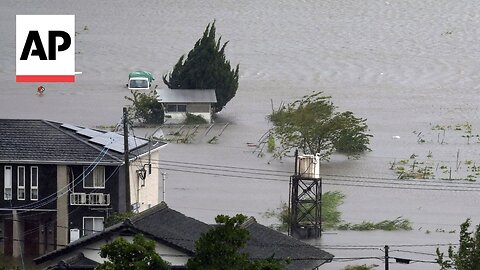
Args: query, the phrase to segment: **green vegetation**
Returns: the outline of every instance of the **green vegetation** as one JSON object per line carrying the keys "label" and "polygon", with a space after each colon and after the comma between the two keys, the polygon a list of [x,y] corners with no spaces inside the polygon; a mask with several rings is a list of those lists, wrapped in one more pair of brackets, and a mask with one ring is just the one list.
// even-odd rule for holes
{"label": "green vegetation", "polygon": [[[337,209],[344,201],[345,195],[338,191],[328,192],[322,194],[322,218],[322,229],[327,230],[331,229],[364,231],[371,230],[383,230],[387,231],[402,230],[412,230],[412,226],[409,220],[399,217],[393,220],[385,220],[377,223],[365,221],[359,224],[343,223],[341,216],[341,212]],[[289,220],[288,204],[283,202],[280,207],[274,210],[269,210],[264,213],[264,218],[270,218],[275,217],[279,220],[280,224],[272,227],[280,231],[287,231]],[[303,209],[311,209],[307,204]]]}
{"label": "green vegetation", "polygon": [[337,208],[344,202],[345,196],[344,194],[338,191],[330,191],[322,194],[322,227],[325,229],[333,229],[337,227],[342,221],[341,217],[341,213]]}
{"label": "green vegetation", "polygon": [[128,219],[133,217],[136,214],[130,211],[129,212],[119,213],[114,213],[107,218],[106,217],[105,223],[105,227],[108,227],[113,225],[124,221]]}
{"label": "green vegetation", "polygon": [[369,130],[365,119],[357,118],[349,111],[341,113],[335,111],[337,107],[330,101],[330,97],[323,96],[321,92],[314,92],[313,94],[306,96],[287,105],[281,106],[278,110],[274,110],[267,118],[275,125],[271,130],[271,132],[280,145],[274,156],[280,158],[284,156],[291,155],[291,151],[298,148],[302,152],[306,154],[314,154],[319,153],[321,160],[328,160],[331,154],[335,151],[355,156],[363,152],[371,150],[368,148],[369,140],[372,135],[365,133]]}
{"label": "green vegetation", "polygon": [[203,124],[207,124],[208,123],[207,120],[200,115],[195,115],[187,112],[186,114],[186,118],[184,122],[184,124],[191,125]]}
{"label": "green vegetation", "polygon": [[480,266],[480,227],[478,224],[474,232],[470,232],[469,230],[471,223],[470,219],[468,219],[463,223],[461,225],[459,245],[457,249],[455,249],[451,246],[449,246],[448,251],[448,260],[442,251],[441,253],[438,247],[436,251],[437,255],[436,261],[440,266],[442,270],[447,270],[451,269],[460,270],[478,270]]}
{"label": "green vegetation", "polygon": [[281,270],[285,269],[285,264],[289,262],[274,259],[252,260],[248,259],[248,254],[238,251],[245,246],[249,238],[249,231],[241,226],[246,220],[246,216],[242,215],[238,215],[231,217],[223,215],[218,215],[215,220],[217,225],[201,236],[195,243],[195,255],[189,259],[186,265],[187,269],[196,270],[216,269],[219,270],[241,270],[245,269],[258,270]]}
{"label": "green vegetation", "polygon": [[[451,140],[458,143],[465,142],[470,145],[472,138],[476,138],[476,143],[480,143],[480,134],[474,133],[474,129],[472,124],[468,122],[464,122],[466,123],[461,123],[448,125],[444,125],[438,124],[432,125],[431,130],[436,133],[437,139],[437,143],[443,144],[447,144],[447,141]],[[433,138],[431,141],[433,142]]]}
{"label": "green vegetation", "polygon": [[275,150],[275,139],[273,135],[271,134],[270,133],[267,139],[267,152],[269,153],[273,153]]}
{"label": "green vegetation", "polygon": [[391,163],[390,169],[394,170],[397,175],[397,179],[429,179],[434,178],[433,167],[433,163],[430,159],[432,155],[430,151],[427,157],[427,161],[419,161],[416,159],[419,155],[412,154],[409,159],[404,159],[397,162]]}
{"label": "green vegetation", "polygon": [[464,180],[474,182],[480,175],[480,166],[476,165],[476,161],[471,159],[461,160],[460,158],[460,150],[458,150],[456,154],[458,160],[450,162],[448,165],[432,160],[433,153],[429,151],[425,159],[417,159],[419,156],[415,154],[411,154],[410,158],[392,162],[390,164],[390,169],[394,171],[398,179],[432,179],[455,180]]}
{"label": "green vegetation", "polygon": [[362,223],[358,224],[345,223],[338,226],[338,229],[343,230],[365,231],[378,230],[390,231],[403,230],[412,230],[412,226],[409,220],[399,217],[394,220],[384,220],[380,222],[376,223],[367,221],[363,221]]}
{"label": "green vegetation", "polygon": [[101,247],[100,256],[109,260],[95,267],[96,270],[124,270],[128,269],[137,270],[166,270],[170,269],[169,264],[162,259],[155,251],[155,241],[146,239],[141,235],[136,235],[131,243],[121,237],[116,238],[114,241]]}
{"label": "green vegetation", "polygon": [[217,99],[217,103],[213,107],[214,112],[220,112],[225,106],[235,95],[238,87],[239,69],[238,64],[235,68],[231,68],[230,62],[225,58],[225,48],[228,42],[222,44],[220,37],[217,42],[215,35],[215,21],[206,27],[202,37],[196,43],[193,49],[189,52],[187,57],[181,56],[175,65],[172,72],[163,76],[164,83],[171,89],[215,89]]}
{"label": "green vegetation", "polygon": [[129,117],[131,120],[135,120],[145,124],[164,124],[164,112],[162,104],[158,101],[155,94],[152,90],[147,94],[132,90],[132,97],[125,96],[125,100],[126,99],[132,102],[132,105],[128,106]]}
{"label": "green vegetation", "polygon": [[[344,194],[338,191],[330,191],[326,192],[322,195],[322,225],[323,229],[333,229],[337,227],[341,222],[341,213],[337,208],[343,203],[345,196]],[[284,202],[280,207],[274,210],[269,210],[264,213],[264,218],[269,218],[276,217],[280,221],[279,225],[272,227],[280,231],[287,231],[288,229],[289,218],[288,207],[287,203]],[[309,208],[308,204],[305,208]]]}

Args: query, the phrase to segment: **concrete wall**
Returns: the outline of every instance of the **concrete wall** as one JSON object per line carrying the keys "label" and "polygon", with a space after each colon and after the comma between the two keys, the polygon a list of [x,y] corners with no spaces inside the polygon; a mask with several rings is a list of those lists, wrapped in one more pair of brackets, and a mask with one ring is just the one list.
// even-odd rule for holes
{"label": "concrete wall", "polygon": [[[157,150],[151,153],[150,158],[152,165],[151,175],[149,172],[148,166],[149,160],[148,154],[143,156],[135,161],[131,161],[130,168],[130,188],[131,200],[132,204],[139,202],[138,203],[140,207],[139,212],[143,211],[159,203],[159,180],[162,176],[159,176],[159,170],[155,167],[158,167],[158,161],[160,157],[160,152],[158,148]],[[146,170],[146,175],[145,180],[142,180],[137,173],[136,171],[144,167]]]}
{"label": "concrete wall", "polygon": [[67,166],[61,165],[57,165],[57,192],[57,209],[56,226],[57,243],[57,247],[61,247],[68,244],[68,238],[69,216],[68,210],[69,202],[69,198],[68,194],[62,194],[66,189],[68,182]]}

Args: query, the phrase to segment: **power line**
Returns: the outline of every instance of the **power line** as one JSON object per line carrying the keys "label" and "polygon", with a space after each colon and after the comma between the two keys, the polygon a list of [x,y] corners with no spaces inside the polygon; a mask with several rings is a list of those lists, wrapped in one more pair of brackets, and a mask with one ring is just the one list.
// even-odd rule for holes
{"label": "power line", "polygon": [[[158,160],[151,160],[159,162],[159,165],[168,166],[180,167],[194,169],[211,170],[227,172],[231,172],[269,176],[288,177],[292,175],[292,172],[266,169],[231,166],[204,164],[200,163]],[[445,181],[427,180],[416,179],[400,180],[398,178],[378,177],[373,176],[351,175],[327,174],[321,174],[325,177],[329,177],[337,179],[340,178],[356,179],[360,179],[377,180],[386,180],[384,181],[369,181],[367,182],[378,183],[395,182],[407,185],[416,185],[416,183],[425,183],[428,185],[443,185],[447,184],[454,187],[459,186],[471,186],[480,187],[480,183],[472,182],[461,182],[457,183],[451,182],[445,183]]]}
{"label": "power line", "polygon": [[[203,167],[209,167],[229,169],[238,169],[242,172],[248,171],[252,171],[257,174],[261,172],[272,172],[271,176],[278,176],[282,177],[286,175],[287,176],[291,176],[293,172],[289,171],[275,170],[270,169],[254,168],[243,167],[235,166],[217,165],[201,163],[190,162],[180,161],[176,161],[160,159],[156,159],[151,161],[156,161],[164,164],[165,165],[169,165],[169,163],[175,165],[189,165]],[[397,178],[383,177],[375,176],[353,175],[327,174],[321,174],[324,176],[340,178],[358,178],[362,179],[396,181],[400,180]],[[402,180],[405,182],[424,182],[431,183],[433,180],[411,179],[406,180]],[[475,185],[480,186],[480,183],[472,182],[465,182],[461,183],[450,183],[448,184],[469,185]],[[270,175],[269,173],[264,175]],[[190,168],[192,166],[187,166]]]}
{"label": "power line", "polygon": [[[324,183],[335,186],[348,186],[365,187],[374,188],[395,189],[412,190],[435,191],[447,191],[451,192],[455,191],[460,192],[476,192],[480,191],[480,186],[478,189],[474,188],[457,188],[457,186],[439,185],[438,186],[443,188],[425,188],[418,186],[408,187],[411,185],[399,183],[393,183],[386,185],[384,185],[389,183],[375,183],[369,184],[369,182],[352,179],[346,179],[324,178]],[[210,172],[206,172],[189,170],[170,168],[161,168],[155,166],[154,168],[162,169],[166,170],[198,174],[229,177],[235,178],[250,179],[262,181],[290,182],[286,180],[275,178],[256,177],[237,174],[226,174]],[[362,184],[356,184],[351,182],[359,182]],[[345,183],[338,183],[340,182],[347,182]]]}

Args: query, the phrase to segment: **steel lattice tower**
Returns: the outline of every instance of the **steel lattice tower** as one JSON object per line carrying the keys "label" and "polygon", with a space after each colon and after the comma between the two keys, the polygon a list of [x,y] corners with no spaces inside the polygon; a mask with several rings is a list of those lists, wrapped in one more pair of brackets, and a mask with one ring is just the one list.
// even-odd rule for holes
{"label": "steel lattice tower", "polygon": [[[321,235],[321,200],[322,190],[321,179],[319,176],[319,171],[317,171],[310,169],[310,165],[316,166],[315,162],[310,164],[307,159],[308,167],[308,172],[302,171],[302,167],[299,163],[299,160],[296,156],[296,163],[295,174],[290,179],[289,208],[289,235],[298,238],[319,238]],[[314,158],[310,161],[314,162]],[[314,156],[308,156],[309,158]]]}

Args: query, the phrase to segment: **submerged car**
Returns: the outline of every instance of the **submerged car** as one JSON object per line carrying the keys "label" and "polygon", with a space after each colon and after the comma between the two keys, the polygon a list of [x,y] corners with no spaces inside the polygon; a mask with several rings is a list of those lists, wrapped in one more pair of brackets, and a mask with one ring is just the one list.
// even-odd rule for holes
{"label": "submerged car", "polygon": [[133,90],[147,90],[151,88],[152,83],[155,79],[151,73],[147,71],[136,71],[129,73],[129,80],[127,85],[128,89]]}

